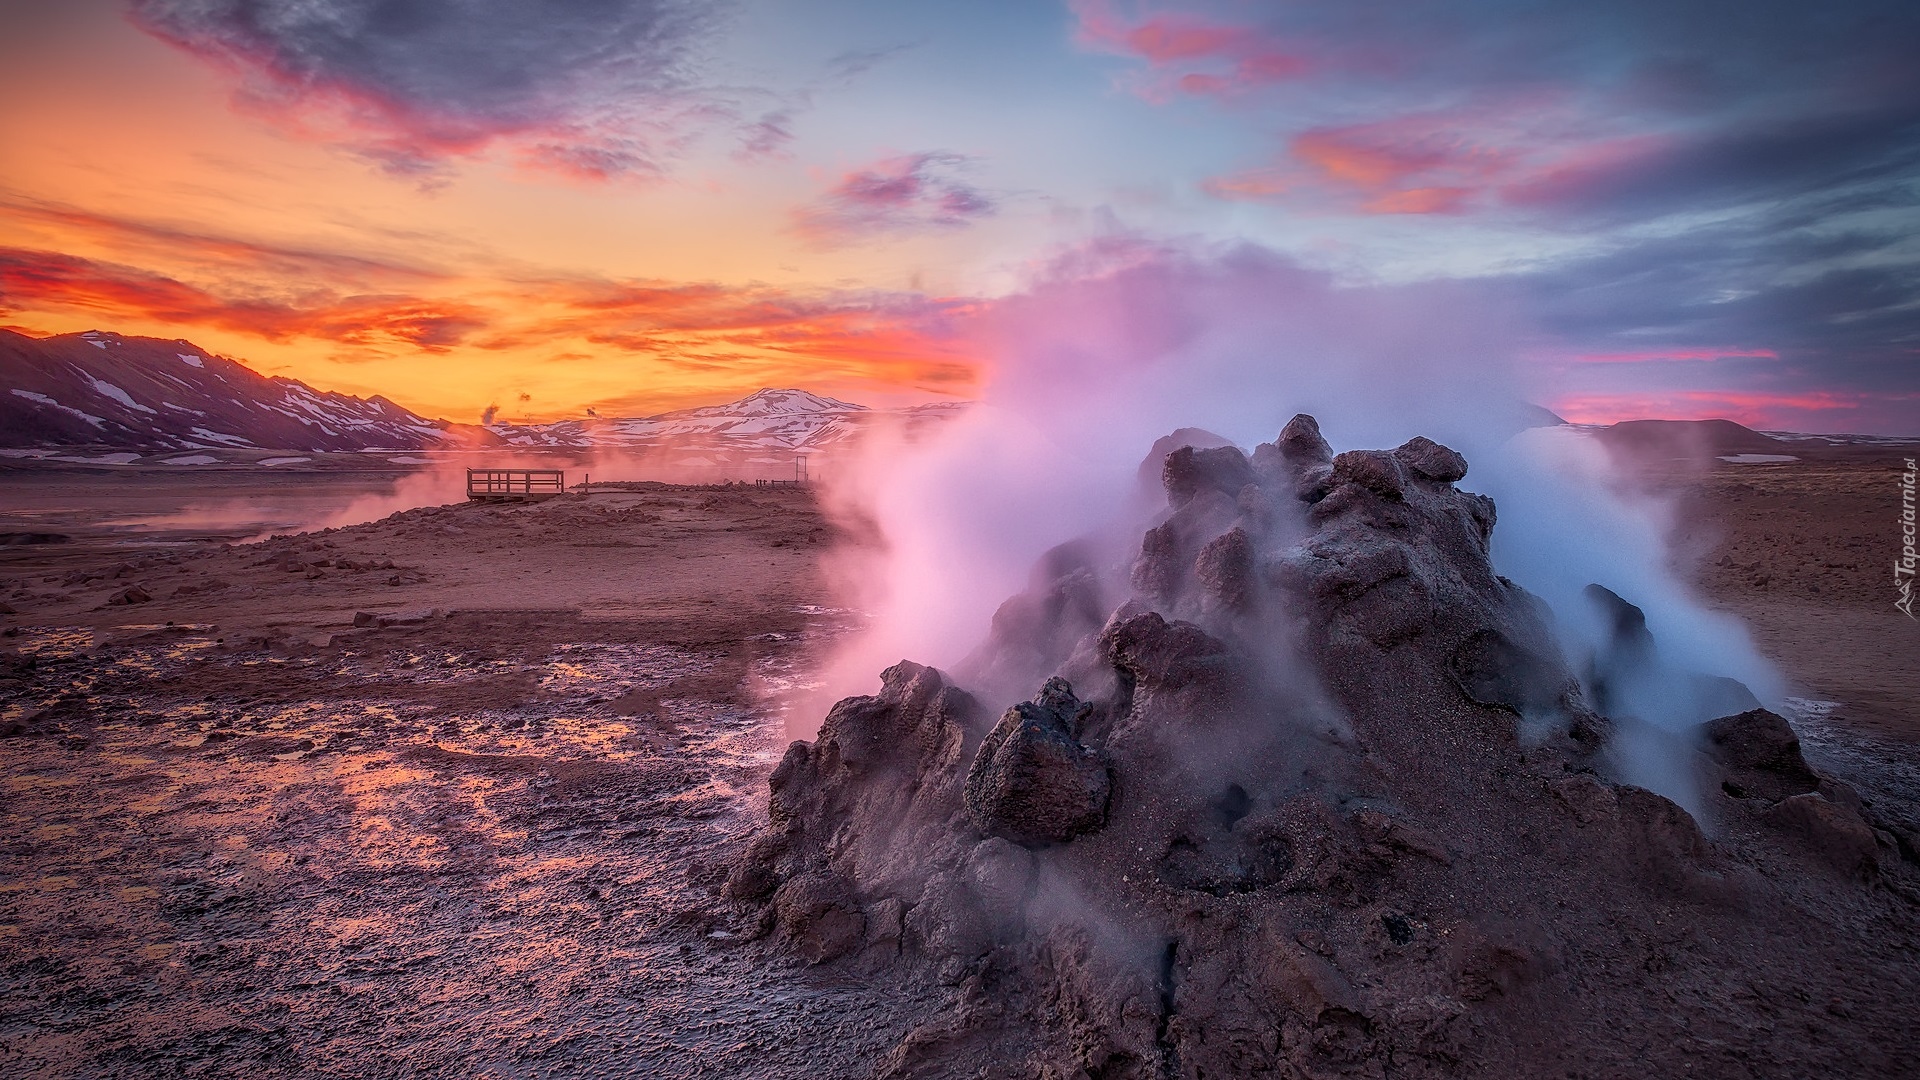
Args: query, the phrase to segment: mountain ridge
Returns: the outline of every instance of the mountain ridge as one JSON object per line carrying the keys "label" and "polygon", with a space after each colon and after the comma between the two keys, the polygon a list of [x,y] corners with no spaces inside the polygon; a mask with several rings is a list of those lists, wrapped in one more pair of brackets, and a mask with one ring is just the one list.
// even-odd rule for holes
{"label": "mountain ridge", "polygon": [[0,444],[9,448],[101,446],[133,450],[248,449],[313,451],[412,450],[495,444],[498,438],[480,427],[423,417],[378,394],[368,399],[314,388],[296,379],[266,375],[181,339],[158,339],[96,330],[38,338],[0,329]]}
{"label": "mountain ridge", "polygon": [[641,417],[577,419],[530,425],[491,424],[490,429],[511,445],[533,447],[615,447],[636,449],[671,446],[679,449],[792,451],[825,449],[856,438],[882,424],[896,422],[909,429],[953,415],[971,402],[938,402],[900,409],[876,409],[794,388],[764,388],[732,402],[687,408]]}
{"label": "mountain ridge", "polygon": [[900,409],[876,409],[797,388],[763,388],[733,401],[636,417],[571,419],[539,424],[465,424],[421,416],[380,395],[363,398],[314,388],[294,378],[266,375],[182,339],[161,339],[97,330],[40,337],[0,329],[0,449],[104,448],[119,451],[240,450],[320,452],[457,449],[482,447],[663,449],[736,452],[825,449],[890,422],[912,429],[953,415],[970,403],[940,402]]}

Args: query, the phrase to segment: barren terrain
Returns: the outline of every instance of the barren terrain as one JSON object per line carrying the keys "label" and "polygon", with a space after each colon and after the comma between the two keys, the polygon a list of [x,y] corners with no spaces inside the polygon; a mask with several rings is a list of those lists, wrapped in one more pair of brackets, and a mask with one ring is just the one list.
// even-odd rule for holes
{"label": "barren terrain", "polygon": [[10,1075],[399,1075],[431,1065],[461,1075],[792,1076],[824,1037],[853,1056],[898,1037],[875,998],[792,970],[757,970],[736,959],[702,904],[738,818],[758,800],[785,738],[769,703],[803,680],[808,642],[837,629],[814,570],[828,532],[804,491],[656,488],[533,504],[423,509],[363,527],[238,547],[169,535],[151,541],[65,516],[39,517],[20,533],[61,529],[70,540],[5,547],[7,667],[0,697],[0,755],[0,1070]]}
{"label": "barren terrain", "polygon": [[[99,508],[138,517],[257,485],[257,471],[213,477],[25,463],[0,475],[10,546],[0,549],[0,762],[0,1070],[10,1075],[862,1076],[917,1021],[898,987],[872,988],[796,964],[750,962],[716,896],[737,836],[764,817],[766,777],[785,744],[781,699],[805,687],[811,656],[859,616],[833,609],[819,557],[837,538],[804,489],[642,487],[533,504],[420,509],[367,525],[235,546],[245,513],[212,529],[127,530]],[[1876,798],[1920,803],[1920,628],[1892,608],[1891,565],[1898,548],[1895,452],[1664,474],[1682,495],[1682,547],[1711,602],[1741,616],[1795,684],[1809,757]],[[332,503],[355,483],[291,473],[273,482]]]}

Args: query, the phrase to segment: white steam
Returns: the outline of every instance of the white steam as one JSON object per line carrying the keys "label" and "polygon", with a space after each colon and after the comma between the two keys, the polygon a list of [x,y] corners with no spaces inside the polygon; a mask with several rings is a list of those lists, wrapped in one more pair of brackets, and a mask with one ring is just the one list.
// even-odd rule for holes
{"label": "white steam", "polygon": [[[998,306],[984,348],[992,362],[981,407],[915,444],[871,445],[861,462],[841,468],[829,497],[841,511],[874,522],[886,557],[857,553],[857,602],[873,621],[832,663],[825,689],[834,695],[867,692],[877,671],[902,657],[949,667],[982,641],[996,606],[1023,587],[1038,555],[1069,539],[1102,535],[1137,551],[1136,468],[1155,439],[1183,426],[1209,429],[1247,448],[1272,439],[1293,413],[1313,413],[1336,450],[1394,446],[1423,434],[1463,451],[1473,468],[1464,486],[1487,492],[1499,501],[1495,568],[1548,600],[1559,615],[1576,670],[1592,626],[1579,590],[1597,581],[1644,608],[1660,646],[1678,669],[1737,677],[1768,699],[1778,683],[1736,623],[1703,610],[1667,569],[1663,507],[1638,502],[1609,482],[1604,461],[1571,445],[1572,432],[1517,434],[1536,420],[1525,400],[1540,392],[1516,361],[1522,330],[1506,310],[1461,285],[1346,287],[1257,248],[1202,254],[1122,244],[1089,273],[1083,257]],[[1681,783],[1649,767],[1640,780],[1682,796]],[[1679,724],[1678,712],[1649,722]]]}

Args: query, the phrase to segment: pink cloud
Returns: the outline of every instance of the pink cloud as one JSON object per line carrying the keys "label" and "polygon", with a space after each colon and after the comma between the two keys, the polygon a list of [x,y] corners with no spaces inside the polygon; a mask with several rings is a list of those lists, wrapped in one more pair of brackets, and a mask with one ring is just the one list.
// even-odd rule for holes
{"label": "pink cloud", "polygon": [[884,159],[842,175],[821,197],[793,211],[793,230],[815,246],[832,247],[878,236],[965,227],[996,212],[996,205],[990,197],[959,177],[970,160],[961,155],[939,152],[927,152]]}
{"label": "pink cloud", "polygon": [[[1821,391],[1793,393],[1746,392],[1734,390],[1683,390],[1637,392],[1574,394],[1551,400],[1548,407],[1571,423],[1606,424],[1635,419],[1727,419],[1762,430],[1831,430],[1848,415],[1888,406],[1888,395]],[[1912,400],[1916,395],[1897,395]]]}
{"label": "pink cloud", "polygon": [[1072,0],[1071,7],[1078,20],[1076,39],[1086,47],[1146,61],[1151,73],[1134,84],[1134,89],[1152,100],[1163,100],[1178,94],[1220,97],[1235,96],[1265,85],[1299,79],[1309,73],[1312,66],[1301,48],[1250,25],[1213,21],[1185,13],[1142,13],[1130,19],[1117,12],[1110,0]]}
{"label": "pink cloud", "polygon": [[1203,188],[1218,198],[1243,200],[1316,199],[1370,214],[1456,214],[1498,207],[1529,207],[1572,197],[1581,189],[1630,168],[1671,144],[1669,138],[1649,135],[1620,136],[1601,129],[1600,122],[1577,114],[1553,96],[1534,95],[1490,104],[1404,114],[1361,123],[1316,127],[1295,135],[1278,161],[1206,181]]}

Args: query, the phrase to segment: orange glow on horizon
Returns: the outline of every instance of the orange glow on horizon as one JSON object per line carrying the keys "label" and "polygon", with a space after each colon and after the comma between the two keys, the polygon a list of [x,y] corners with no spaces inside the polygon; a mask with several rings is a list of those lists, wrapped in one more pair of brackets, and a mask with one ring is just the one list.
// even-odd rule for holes
{"label": "orange glow on horizon", "polygon": [[1797,414],[1841,415],[1884,400],[1884,394],[1872,400],[1865,397],[1823,392],[1788,394],[1730,391],[1672,391],[1664,392],[1568,395],[1553,400],[1549,407],[1564,419],[1575,424],[1606,425],[1631,420],[1654,418],[1681,420],[1727,419],[1754,428],[1781,429],[1783,421]]}
{"label": "orange glow on horizon", "polygon": [[797,386],[872,405],[971,395],[977,368],[964,331],[974,302],[945,299],[969,284],[941,272],[973,238],[909,237],[888,245],[814,251],[787,230],[789,208],[814,187],[798,163],[743,174],[703,160],[683,161],[673,182],[621,181],[530,168],[511,145],[493,154],[477,143],[447,178],[399,177],[268,110],[235,108],[231,75],[156,40],[105,11],[75,14],[89,30],[25,51],[0,74],[0,100],[33,101],[33,108],[0,109],[0,144],[10,147],[8,173],[0,181],[0,322],[35,336],[96,329],[188,341],[262,371],[361,396],[383,395],[423,414],[470,422],[495,403],[533,419],[656,412],[731,399],[764,386]]}

